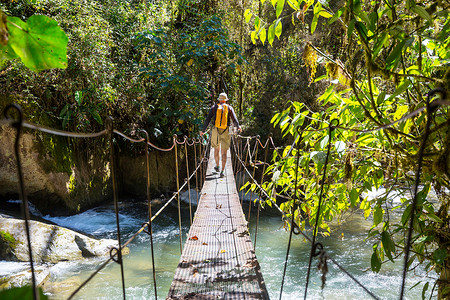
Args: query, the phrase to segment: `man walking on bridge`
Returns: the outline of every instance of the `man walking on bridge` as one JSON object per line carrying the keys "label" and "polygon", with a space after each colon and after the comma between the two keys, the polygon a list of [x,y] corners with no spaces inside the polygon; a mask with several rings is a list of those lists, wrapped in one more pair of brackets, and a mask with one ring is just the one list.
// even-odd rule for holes
{"label": "man walking on bridge", "polygon": [[230,119],[241,133],[242,130],[232,107],[226,103],[228,98],[226,93],[221,93],[218,98],[219,103],[214,105],[210,110],[204,123],[202,131],[199,132],[202,137],[212,118],[215,122],[211,135],[211,145],[214,149],[214,156],[216,165],[214,168],[216,172],[220,172],[219,161],[219,156],[221,151],[222,163],[222,168],[220,173],[220,177],[224,177],[224,172],[227,156],[227,152],[230,147],[231,139],[229,132]]}

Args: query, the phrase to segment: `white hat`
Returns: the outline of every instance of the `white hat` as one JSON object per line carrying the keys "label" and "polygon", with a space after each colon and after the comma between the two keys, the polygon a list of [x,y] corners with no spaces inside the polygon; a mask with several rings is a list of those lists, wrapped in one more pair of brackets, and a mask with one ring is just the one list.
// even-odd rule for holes
{"label": "white hat", "polygon": [[227,94],[223,92],[219,94],[218,100],[221,101],[221,100],[224,101],[222,100],[227,101],[228,99]]}

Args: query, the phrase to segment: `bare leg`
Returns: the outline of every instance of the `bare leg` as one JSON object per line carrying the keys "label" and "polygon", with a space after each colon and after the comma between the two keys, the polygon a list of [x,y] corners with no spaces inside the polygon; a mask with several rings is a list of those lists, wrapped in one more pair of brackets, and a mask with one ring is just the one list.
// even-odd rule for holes
{"label": "bare leg", "polygon": [[219,158],[220,146],[215,148],[214,149],[214,155],[216,166],[219,166]]}
{"label": "bare leg", "polygon": [[227,149],[221,149],[222,159],[222,171],[224,171],[226,163],[227,157]]}

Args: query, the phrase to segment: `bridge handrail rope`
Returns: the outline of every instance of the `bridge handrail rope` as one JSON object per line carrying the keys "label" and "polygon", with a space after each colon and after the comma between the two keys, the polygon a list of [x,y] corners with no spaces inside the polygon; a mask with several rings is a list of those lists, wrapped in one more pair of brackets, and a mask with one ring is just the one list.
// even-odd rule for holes
{"label": "bridge handrail rope", "polygon": [[[25,222],[27,241],[29,253],[33,294],[34,299],[39,299],[39,294],[37,289],[31,243],[31,237],[29,227],[30,216],[27,199],[24,186],[22,168],[19,149],[20,137],[22,128],[26,128],[60,136],[76,138],[94,138],[109,134],[111,163],[111,171],[116,219],[117,231],[119,248],[113,247],[110,252],[110,258],[103,263],[70,295],[68,299],[72,299],[78,292],[104,268],[112,261],[121,264],[122,290],[124,300],[125,298],[125,283],[122,256],[122,249],[130,244],[140,233],[145,232],[151,236],[151,242],[153,274],[155,293],[155,297],[157,297],[152,234],[151,225],[152,221],[173,201],[179,192],[185,188],[194,175],[196,176],[203,163],[207,160],[205,155],[202,156],[195,169],[185,181],[185,182],[172,197],[155,215],[151,216],[151,207],[149,191],[149,184],[148,145],[160,151],[170,151],[174,148],[176,144],[183,144],[191,146],[198,144],[201,148],[202,144],[202,139],[192,139],[192,143],[188,143],[188,139],[185,135],[183,142],[178,142],[175,137],[172,147],[168,149],[164,149],[156,146],[148,141],[148,133],[144,130],[142,130],[147,137],[138,139],[133,138],[113,128],[112,118],[108,118],[106,123],[107,129],[94,133],[83,133],[71,132],[52,128],[27,122],[23,120],[23,114],[21,108],[17,105],[11,104],[4,108],[4,118],[0,120],[0,126],[7,125],[16,129],[17,132],[14,146],[17,165],[19,186],[19,195],[21,200],[22,216]],[[120,226],[118,216],[118,199],[115,174],[113,140],[114,133],[131,142],[136,143],[146,142],[147,193],[149,209],[149,222],[144,223],[138,231],[122,245],[120,235]],[[12,116],[10,110],[15,110],[18,115],[17,120]],[[186,160],[188,159],[187,154],[187,148],[185,148]],[[149,227],[149,231],[146,231],[146,227]],[[190,169],[187,167],[188,175]],[[207,152],[203,150],[203,155]]]}

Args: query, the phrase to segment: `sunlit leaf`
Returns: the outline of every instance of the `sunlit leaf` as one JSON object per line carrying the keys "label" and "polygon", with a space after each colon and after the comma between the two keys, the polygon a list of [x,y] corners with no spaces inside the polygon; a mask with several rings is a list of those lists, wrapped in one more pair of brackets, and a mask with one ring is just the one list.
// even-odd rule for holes
{"label": "sunlit leaf", "polygon": [[271,0],[271,4],[273,5],[274,9],[276,4],[277,4],[278,0]]}
{"label": "sunlit leaf", "polygon": [[245,22],[248,23],[249,23],[250,20],[253,14],[250,11],[250,9],[246,9],[246,11],[244,13]]}
{"label": "sunlit leaf", "polygon": [[318,15],[315,14],[311,23],[311,33],[312,35],[315,31],[317,26],[318,20]]}
{"label": "sunlit leaf", "polygon": [[254,22],[255,31],[259,31],[259,30],[261,23],[260,18],[257,16],[256,15]]}
{"label": "sunlit leaf", "polygon": [[256,44],[256,31],[252,31],[251,34],[251,39],[253,44]]}
{"label": "sunlit leaf", "polygon": [[279,18],[283,10],[285,2],[285,0],[279,0],[277,1],[276,12],[276,17]]}
{"label": "sunlit leaf", "polygon": [[340,154],[341,154],[346,150],[346,146],[345,142],[341,141],[336,141],[335,144],[336,151]]}
{"label": "sunlit leaf", "polygon": [[276,21],[275,34],[278,38],[280,38],[282,31],[282,24],[281,19],[279,19]]}
{"label": "sunlit leaf", "polygon": [[342,7],[328,20],[328,24],[331,24],[341,17],[342,14],[345,10],[346,9],[344,5],[343,7]]}
{"label": "sunlit leaf", "polygon": [[58,25],[56,21],[46,16],[40,15],[32,15],[25,24],[20,18],[14,17],[8,17],[9,40],[8,44],[11,49],[19,56],[26,67],[37,72],[45,69],[58,68],[65,69],[67,66],[67,47],[68,39],[65,33]]}
{"label": "sunlit leaf", "polygon": [[383,209],[379,206],[377,206],[374,211],[373,214],[373,218],[374,218],[373,222],[375,226],[382,222],[383,218]]}
{"label": "sunlit leaf", "polygon": [[298,0],[287,0],[289,5],[292,9],[296,11],[300,9],[299,6]]}
{"label": "sunlit leaf", "polygon": [[399,119],[408,111],[409,107],[408,105],[400,105],[402,106],[398,106],[396,111],[394,115],[394,120],[398,120]]}
{"label": "sunlit leaf", "polygon": [[260,32],[260,39],[263,45],[264,45],[264,44],[266,40],[266,29],[264,28],[262,28]]}
{"label": "sunlit leaf", "polygon": [[324,10],[321,10],[319,14],[321,16],[325,18],[330,18],[334,15],[332,15],[328,12]]}
{"label": "sunlit leaf", "polygon": [[329,141],[329,137],[327,134],[321,141],[320,143],[320,147],[321,149],[325,149],[327,146]]}
{"label": "sunlit leaf", "polygon": [[272,45],[275,37],[275,29],[274,24],[272,24],[269,26],[268,33],[268,40],[270,44],[271,45]]}

